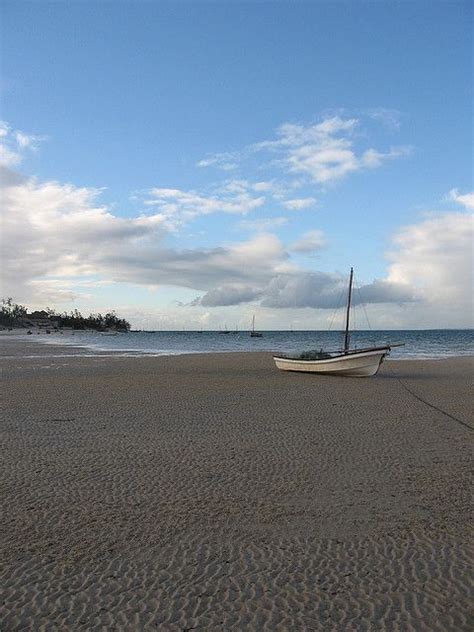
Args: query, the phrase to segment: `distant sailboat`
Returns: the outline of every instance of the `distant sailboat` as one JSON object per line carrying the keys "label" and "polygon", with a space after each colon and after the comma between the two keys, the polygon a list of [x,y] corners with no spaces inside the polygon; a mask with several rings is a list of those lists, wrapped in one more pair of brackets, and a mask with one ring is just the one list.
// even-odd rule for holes
{"label": "distant sailboat", "polygon": [[227,325],[225,323],[224,328],[224,330],[220,330],[219,333],[220,334],[229,334],[231,333],[230,330],[227,329]]}
{"label": "distant sailboat", "polygon": [[295,354],[280,354],[274,356],[275,365],[280,369],[287,371],[309,372],[356,377],[366,377],[375,375],[384,359],[389,353],[392,347],[403,345],[398,344],[388,344],[381,346],[354,350],[350,350],[350,312],[352,295],[353,269],[351,268],[350,274],[343,350],[336,352],[312,351]]}
{"label": "distant sailboat", "polygon": [[252,337],[259,338],[263,337],[263,334],[259,332],[255,331],[255,314],[253,315],[252,324],[252,329],[250,333],[251,338]]}

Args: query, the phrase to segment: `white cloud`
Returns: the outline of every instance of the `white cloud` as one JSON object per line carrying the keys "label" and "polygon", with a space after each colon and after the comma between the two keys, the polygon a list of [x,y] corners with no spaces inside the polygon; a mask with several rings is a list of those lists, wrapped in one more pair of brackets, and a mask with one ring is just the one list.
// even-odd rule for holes
{"label": "white cloud", "polygon": [[252,182],[246,179],[230,179],[225,181],[213,190],[215,194],[228,194],[249,193],[254,192],[258,193],[273,192],[279,188],[274,184],[276,183],[266,181]]}
{"label": "white cloud", "polygon": [[301,238],[289,246],[289,250],[301,253],[313,253],[323,248],[326,244],[326,239],[322,230],[312,230],[303,234]]}
{"label": "white cloud", "polygon": [[[432,213],[418,222],[400,229],[393,237],[391,250],[389,256],[390,263],[387,276],[362,285],[359,292],[354,292],[354,303],[361,301],[373,305],[369,310],[372,326],[399,328],[473,327],[474,323],[472,290],[474,286],[473,271],[474,218],[471,214],[459,212],[437,214]],[[347,287],[347,277],[342,275],[293,269],[274,274],[264,286],[257,284],[252,287],[254,297],[264,308],[282,310],[295,309],[302,310],[306,308],[329,309],[340,306]],[[221,296],[227,306],[233,292],[224,285],[211,298],[213,305],[218,305]]]}
{"label": "white cloud", "polygon": [[216,192],[222,194],[236,194],[247,193],[251,187],[249,181],[242,179],[234,179],[225,181],[222,185],[217,188]]}
{"label": "white cloud", "polygon": [[290,171],[296,173],[303,173],[309,176],[315,181],[321,184],[340,179],[350,173],[359,170],[359,162],[350,147],[350,142],[344,139],[332,139],[318,145],[314,144],[305,145],[291,149],[287,158],[287,163]]}
{"label": "white cloud", "polygon": [[274,185],[270,182],[261,181],[253,184],[253,190],[259,192],[263,192],[268,191],[272,189]]}
{"label": "white cloud", "polygon": [[194,303],[207,307],[237,305],[253,301],[259,298],[263,291],[258,287],[246,285],[236,285],[228,284],[214,288],[207,292],[204,297],[199,299]]}
{"label": "white cloud", "polygon": [[381,166],[384,161],[395,158],[408,155],[412,152],[410,147],[397,147],[395,148],[391,148],[387,153],[380,152],[374,149],[366,150],[362,155],[360,161],[361,166],[364,167],[373,169]]}
{"label": "white cloud", "polygon": [[280,227],[288,223],[288,219],[285,217],[274,217],[272,218],[265,218],[253,220],[243,220],[237,225],[241,228],[245,230],[249,230],[257,232],[267,232],[272,229]]}
{"label": "white cloud", "polygon": [[354,118],[346,119],[337,116],[325,119],[317,124],[307,126],[298,124],[286,123],[280,126],[277,130],[278,139],[254,144],[254,151],[261,151],[270,150],[278,152],[282,155],[282,162],[290,173],[302,174],[319,184],[324,184],[342,179],[350,173],[366,169],[380,167],[385,161],[406,155],[411,151],[411,147],[394,147],[385,152],[371,147],[358,152],[355,147],[354,133],[359,124],[359,120]]}
{"label": "white cloud", "polygon": [[16,151],[14,151],[4,144],[0,142],[0,165],[4,167],[11,167],[15,166],[20,163],[21,159],[21,155]]}
{"label": "white cloud", "polygon": [[[276,129],[275,138],[255,143],[238,151],[220,153],[205,157],[196,164],[200,167],[215,167],[229,171],[243,165],[246,159],[254,159],[258,155],[268,153],[276,154],[276,158],[263,165],[252,164],[252,169],[271,168],[283,171],[284,176],[296,174],[311,182],[322,185],[339,180],[352,173],[366,169],[378,168],[385,162],[408,154],[412,151],[410,146],[392,147],[387,150],[371,147],[361,147],[366,135],[358,118],[345,118],[341,116],[327,116],[317,123],[308,125],[285,122]],[[384,108],[378,108],[367,111],[365,115],[379,122],[392,131],[397,131],[400,125],[400,116],[397,111]],[[282,187],[282,177],[278,187]]]}
{"label": "white cloud", "polygon": [[[336,274],[317,272],[302,272],[297,274],[280,275],[274,278],[265,290],[262,302],[262,306],[276,308],[304,308],[309,307],[316,308],[331,309],[343,306],[343,299],[347,286],[347,277]],[[388,281],[377,280],[360,288],[360,295],[365,303],[403,303],[415,300],[413,289],[408,286]],[[354,295],[354,303],[357,304],[359,297]]]}
{"label": "white cloud", "polygon": [[[284,269],[288,255],[277,238],[271,235],[260,235],[250,240],[222,247],[181,250],[166,247],[164,239],[167,234],[167,224],[162,212],[130,218],[123,218],[113,215],[110,208],[98,203],[100,191],[52,182],[39,182],[33,178],[17,179],[13,178],[10,183],[4,182],[2,193],[3,207],[2,236],[2,293],[24,301],[54,301],[72,296],[72,289],[87,277],[94,276],[109,282],[123,282],[146,286],[168,285],[207,291],[226,282],[237,284],[265,284],[270,277]],[[188,202],[188,196],[177,190],[165,190],[157,194],[175,200]],[[198,197],[197,204],[203,204],[206,209],[209,201]]]}
{"label": "white cloud", "polygon": [[300,198],[287,200],[282,202],[282,206],[290,210],[297,210],[295,211],[306,209],[311,207],[316,204],[316,199],[311,197],[307,198]]}
{"label": "white cloud", "polygon": [[[193,303],[208,306],[225,306],[258,300],[263,307],[277,309],[302,309],[306,308],[321,309],[343,308],[348,280],[347,276],[334,273],[312,272],[294,268],[274,274],[262,285],[262,279],[247,284],[225,283],[209,291]],[[417,300],[416,291],[409,285],[376,278],[372,283],[363,285],[353,299],[354,304],[358,304],[361,299],[368,304],[406,304]]]}
{"label": "white cloud", "polygon": [[401,114],[398,110],[394,109],[380,107],[378,108],[373,108],[368,110],[367,113],[369,117],[377,121],[379,121],[387,128],[391,131],[395,132],[399,130],[401,126]]}
{"label": "white cloud", "polygon": [[0,166],[8,168],[18,165],[22,159],[22,151],[27,149],[32,151],[36,150],[38,143],[46,139],[45,138],[28,134],[18,130],[14,130],[5,121],[0,121]]}
{"label": "white cloud", "polygon": [[386,160],[408,153],[408,149],[395,148],[386,153],[370,148],[358,156],[353,149],[353,142],[347,138],[338,138],[328,135],[318,141],[291,148],[287,158],[287,163],[291,172],[304,173],[308,175],[315,181],[322,184],[341,179],[350,173],[367,168],[377,168]]}
{"label": "white cloud", "polygon": [[[2,290],[4,294],[20,297],[24,300],[42,294],[46,297],[58,295],[58,279],[67,279],[70,287],[73,283],[70,277],[81,277],[102,271],[99,263],[102,253],[126,243],[130,245],[159,228],[155,217],[141,217],[133,219],[118,218],[112,215],[106,207],[96,204],[99,191],[51,182],[40,183],[31,178],[4,185],[2,191],[3,210],[2,225]],[[63,287],[62,293],[67,292]]]}
{"label": "white cloud", "polygon": [[292,147],[303,146],[314,143],[319,144],[322,140],[341,132],[348,134],[354,130],[358,123],[358,119],[344,119],[337,116],[326,118],[321,122],[317,124],[306,126],[298,124],[289,123],[285,123],[279,126],[276,131],[278,137],[276,140],[260,142],[254,145],[254,149],[258,150],[265,149],[274,149],[284,147]]}
{"label": "white cloud", "polygon": [[[26,178],[6,168],[20,162],[22,151],[33,149],[39,138],[13,130],[5,124],[0,124],[0,153],[4,158],[2,173],[2,292],[24,302],[55,303],[84,297],[84,290],[97,284],[124,283],[150,288],[169,286],[203,294],[194,303],[203,307],[241,305],[258,302],[268,309],[329,309],[338,305],[348,279],[340,275],[303,270],[291,262],[290,252],[312,253],[324,247],[324,235],[319,231],[309,231],[287,249],[269,230],[287,223],[284,217],[257,218],[240,222],[241,228],[258,231],[259,235],[244,241],[211,248],[178,249],[169,247],[166,240],[171,229],[195,217],[217,213],[245,215],[263,206],[266,200],[259,193],[267,192],[290,210],[308,207],[316,201],[312,198],[285,199],[289,191],[275,180],[253,182],[243,179],[228,180],[207,193],[170,188],[153,188],[144,202],[151,214],[125,218],[114,215],[111,207],[101,204],[99,190]],[[431,215],[399,231],[394,238],[387,278],[373,280],[361,288],[363,300],[376,305],[378,322],[397,326],[469,326],[472,322],[472,216],[460,212]],[[318,182],[332,181],[352,171],[378,167],[386,160],[404,154],[405,148],[392,148],[387,153],[371,148],[356,151],[353,136],[358,120],[333,117],[313,126],[284,125],[280,128],[277,140],[267,142],[261,149],[281,152],[287,169],[296,165]],[[448,197],[466,208],[474,208],[474,194],[451,189]]]}
{"label": "white cloud", "polygon": [[227,190],[227,194],[218,196],[204,196],[194,191],[186,191],[168,188],[154,188],[149,191],[149,196],[144,205],[157,207],[159,216],[171,227],[199,216],[217,213],[245,214],[262,206],[266,202],[263,196],[255,197],[248,193],[243,185],[238,185],[234,182],[234,186]]}
{"label": "white cloud", "polygon": [[[274,234],[262,234],[245,241],[215,248],[175,249],[165,246],[166,224],[161,213],[125,219],[115,216],[107,206],[98,203],[100,191],[52,182],[41,183],[32,178],[14,179],[3,187],[4,213],[2,239],[2,257],[3,293],[23,302],[52,303],[78,298],[91,278],[100,282],[133,284],[145,287],[172,286],[205,292],[197,302],[204,306],[230,305],[259,300],[264,306],[277,308],[334,307],[347,280],[339,275],[308,272],[297,268],[290,260],[288,252]],[[405,280],[390,279],[366,286],[366,300],[373,302],[409,301],[414,297],[410,284]],[[321,232],[313,231],[292,246],[300,251],[321,247],[323,238]],[[168,189],[157,193],[173,200],[189,199],[182,191]]]}
{"label": "white cloud", "polygon": [[38,136],[24,133],[20,131],[16,131],[14,135],[17,145],[20,150],[25,149],[29,149],[36,150],[39,142],[45,140],[45,137]]}
{"label": "white cloud", "polygon": [[397,232],[394,238],[395,249],[389,255],[392,263],[389,269],[389,279],[398,282],[415,285],[426,290],[426,298],[435,298],[446,299],[450,296],[458,298],[469,296],[472,285],[472,277],[473,233],[473,216],[469,214],[454,212],[453,213],[433,214],[419,223],[407,226]]}
{"label": "white cloud", "polygon": [[464,194],[460,194],[458,189],[452,189],[449,193],[448,198],[454,201],[463,206],[467,209],[474,209],[474,192],[469,192]]}
{"label": "white cloud", "polygon": [[[4,212],[2,238],[2,292],[24,302],[42,305],[83,298],[91,283],[127,283],[148,287],[170,286],[184,288],[204,293],[196,303],[204,307],[231,306],[258,302],[268,309],[332,309],[339,305],[347,284],[346,276],[297,269],[291,262],[288,252],[274,235],[263,234],[249,240],[220,247],[179,250],[167,247],[165,242],[166,232],[161,214],[120,219],[98,202],[100,191],[18,177],[3,188]],[[469,326],[471,315],[472,259],[472,217],[464,213],[448,213],[429,217],[398,232],[394,241],[388,277],[362,286],[361,293],[365,302],[390,308],[377,307],[375,322],[399,326]],[[305,235],[293,248],[316,248],[322,246],[322,234]]]}
{"label": "white cloud", "polygon": [[389,281],[417,288],[421,303],[416,309],[409,310],[405,316],[405,322],[417,322],[421,326],[439,327],[443,326],[460,327],[468,327],[474,325],[472,292],[473,288],[473,263],[474,226],[472,214],[453,212],[452,213],[432,214],[418,223],[407,226],[398,231],[394,238],[394,247],[389,254],[391,262],[388,275]]}
{"label": "white cloud", "polygon": [[214,167],[221,170],[226,171],[232,171],[238,168],[239,153],[235,152],[223,152],[221,153],[217,153],[200,160],[196,164],[196,166],[201,168]]}

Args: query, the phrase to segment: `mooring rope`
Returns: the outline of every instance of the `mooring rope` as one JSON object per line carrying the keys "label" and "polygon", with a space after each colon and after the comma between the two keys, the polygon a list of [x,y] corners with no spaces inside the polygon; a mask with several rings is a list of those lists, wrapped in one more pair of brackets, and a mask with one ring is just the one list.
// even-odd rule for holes
{"label": "mooring rope", "polygon": [[388,361],[387,365],[392,374],[398,381],[406,391],[407,391],[414,397],[421,402],[439,412],[458,423],[472,431],[474,431],[474,426],[472,426],[451,414],[432,403],[424,399],[416,393],[409,388],[393,370]]}

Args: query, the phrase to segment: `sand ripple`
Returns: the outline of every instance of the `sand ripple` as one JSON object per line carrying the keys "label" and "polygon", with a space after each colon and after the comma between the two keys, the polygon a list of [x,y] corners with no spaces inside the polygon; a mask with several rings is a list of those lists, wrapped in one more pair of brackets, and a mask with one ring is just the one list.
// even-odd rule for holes
{"label": "sand ripple", "polygon": [[[473,587],[472,576],[473,547],[469,543],[469,433],[407,395],[387,376],[365,381],[285,375],[274,371],[266,355],[237,356],[111,360],[80,359],[58,371],[5,372],[6,398],[1,438],[4,457],[2,464],[1,586],[0,623],[1,630],[400,630],[468,630]],[[458,366],[456,414],[467,416],[468,408],[460,403],[465,366],[450,363],[417,380],[413,375],[415,363],[397,365],[407,380],[429,397],[429,388],[449,394],[451,376]]]}
{"label": "sand ripple", "polygon": [[357,538],[350,541],[294,538],[252,541],[242,537],[230,542],[208,538],[188,539],[180,544],[151,550],[145,555],[130,550],[129,555],[73,556],[52,546],[48,556],[25,554],[2,577],[4,603],[1,629],[86,629],[112,626],[121,629],[193,629],[318,630],[359,630],[382,629],[407,630],[469,630],[467,615],[472,584],[469,580],[469,559],[448,536],[444,541],[423,539],[413,534],[397,534],[397,542],[392,538],[375,539]]}

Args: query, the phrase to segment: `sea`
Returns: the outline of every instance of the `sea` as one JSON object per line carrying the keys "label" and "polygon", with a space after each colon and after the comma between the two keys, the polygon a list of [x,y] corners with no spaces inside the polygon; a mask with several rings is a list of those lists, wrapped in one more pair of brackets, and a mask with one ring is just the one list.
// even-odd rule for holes
{"label": "sea", "polygon": [[[242,331],[226,333],[215,331],[136,331],[114,335],[106,335],[96,332],[77,332],[57,333],[28,336],[29,339],[53,345],[77,347],[82,350],[82,354],[119,355],[127,356],[148,355],[173,355],[201,353],[271,351],[296,352],[323,349],[329,351],[335,351],[341,349],[343,342],[343,333],[335,331],[263,331],[261,338],[250,337],[250,331]],[[474,329],[462,330],[365,330],[356,331],[351,334],[351,348],[360,348],[388,343],[401,343],[405,346],[393,348],[390,356],[395,359],[433,359],[457,356],[474,355]]]}

